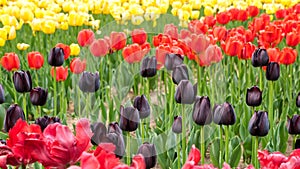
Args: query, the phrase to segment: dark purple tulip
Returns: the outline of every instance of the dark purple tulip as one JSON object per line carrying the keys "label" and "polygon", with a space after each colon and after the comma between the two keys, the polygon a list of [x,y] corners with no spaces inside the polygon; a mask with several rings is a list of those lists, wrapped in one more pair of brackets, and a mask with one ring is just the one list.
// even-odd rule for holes
{"label": "dark purple tulip", "polygon": [[150,106],[146,97],[144,96],[146,95],[140,95],[142,96],[137,96],[134,100],[133,106],[138,109],[139,113],[141,119],[147,118],[150,114]]}
{"label": "dark purple tulip", "polygon": [[295,149],[299,149],[300,147],[300,139],[297,139],[295,143]]}
{"label": "dark purple tulip", "polygon": [[261,104],[262,100],[262,91],[256,86],[254,86],[252,87],[248,89],[247,88],[246,99],[246,104],[249,106],[256,107],[254,106],[259,106]]}
{"label": "dark purple tulip", "polygon": [[21,93],[30,92],[32,88],[32,83],[31,76],[29,71],[25,71],[22,70],[14,72],[13,77],[14,84],[16,91]]}
{"label": "dark purple tulip", "polygon": [[233,125],[236,121],[236,116],[234,110],[234,109],[230,103],[226,102],[221,105],[219,105],[215,106],[213,115],[213,119],[214,123],[215,123],[219,125]]}
{"label": "dark purple tulip", "polygon": [[269,57],[267,52],[266,49],[263,49],[259,48],[255,50],[252,55],[252,65],[255,67],[260,67],[265,66],[267,65],[269,61]]}
{"label": "dark purple tulip", "polygon": [[52,124],[57,123],[61,123],[59,118],[57,117],[51,117],[45,116],[43,117],[39,117],[39,118],[35,120],[35,124],[37,124],[41,127],[42,131],[49,125]]}
{"label": "dark purple tulip", "polygon": [[108,139],[106,137],[107,131],[106,127],[102,122],[98,122],[91,125],[91,129],[93,133],[93,135],[91,139],[92,144],[94,145],[98,145],[102,142]]}
{"label": "dark purple tulip", "polygon": [[124,131],[130,131],[128,132],[135,131],[137,129],[140,121],[139,113],[137,109],[133,107],[128,107],[124,108],[121,104],[120,111],[120,128]]}
{"label": "dark purple tulip", "polygon": [[142,61],[142,63],[140,69],[140,73],[142,77],[151,77],[155,76],[157,71],[156,66],[157,68],[157,62],[156,57],[145,57]]}
{"label": "dark purple tulip", "polygon": [[292,118],[289,118],[288,116],[287,125],[288,133],[294,135],[300,134],[300,116],[298,115],[293,115]]}
{"label": "dark purple tulip", "polygon": [[270,127],[268,116],[268,113],[265,111],[255,111],[249,122],[248,127],[248,129],[249,133],[253,136],[258,136],[262,137],[267,135],[269,131]]}
{"label": "dark purple tulip", "polygon": [[181,80],[179,84],[176,89],[175,94],[175,100],[177,103],[186,104],[192,104],[194,101],[196,96],[197,90],[197,84],[196,84],[193,86],[191,82],[188,80]]}
{"label": "dark purple tulip", "polygon": [[203,125],[210,124],[212,121],[212,117],[211,106],[209,98],[210,97],[204,96],[200,97],[196,97],[193,110],[193,114],[192,117],[194,122],[199,125]]}
{"label": "dark purple tulip", "polygon": [[48,57],[48,61],[49,65],[57,67],[60,66],[62,66],[64,62],[64,53],[62,48],[58,47],[55,47],[51,49]]}
{"label": "dark purple tulip", "polygon": [[274,81],[278,80],[280,76],[280,65],[276,62],[271,62],[267,65],[266,72],[266,76],[267,80]]}
{"label": "dark purple tulip", "polygon": [[182,132],[182,117],[180,116],[175,116],[174,119],[174,121],[172,125],[172,131],[177,134],[183,133]]}
{"label": "dark purple tulip", "polygon": [[117,157],[122,158],[124,156],[125,152],[125,146],[124,139],[122,133],[122,131],[119,126],[117,122],[113,122],[115,123],[110,123],[108,128],[107,139],[109,141],[105,141],[103,142],[108,142],[113,143],[116,147],[115,151],[114,152]]}
{"label": "dark purple tulip", "polygon": [[300,107],[300,92],[299,92],[297,97],[296,100],[296,106],[299,107]]}
{"label": "dark purple tulip", "polygon": [[152,168],[156,165],[157,159],[157,154],[156,149],[154,144],[151,144],[147,142],[143,143],[139,148],[137,154],[142,154],[145,160],[146,165],[146,169],[148,169]]}
{"label": "dark purple tulip", "polygon": [[5,101],[5,95],[4,90],[1,84],[0,85],[0,104],[4,103]]}
{"label": "dark purple tulip", "polygon": [[189,78],[187,66],[184,64],[183,64],[176,66],[173,70],[172,75],[172,79],[175,84],[179,84],[181,80],[188,80]]}
{"label": "dark purple tulip", "polygon": [[44,89],[40,87],[37,87],[33,88],[30,92],[30,100],[32,104],[38,106],[42,106],[46,103],[47,99],[48,93],[47,89]]}
{"label": "dark purple tulip", "polygon": [[97,72],[93,73],[85,71],[84,71],[81,76],[79,80],[79,89],[80,87],[81,91],[86,92],[91,92],[89,93],[95,92],[99,89],[100,85],[100,80],[99,73]]}
{"label": "dark purple tulip", "polygon": [[180,54],[168,53],[167,55],[166,53],[165,61],[165,65],[166,69],[171,71],[172,70],[177,66],[183,63],[183,58]]}
{"label": "dark purple tulip", "polygon": [[114,132],[115,133],[122,134],[122,132],[121,128],[120,128],[118,123],[117,122],[113,122],[109,124],[108,129],[108,133]]}
{"label": "dark purple tulip", "polygon": [[5,132],[9,132],[10,129],[14,126],[18,119],[20,119],[25,120],[25,116],[23,111],[21,107],[20,108],[17,104],[13,104],[7,109],[4,123],[4,130]]}

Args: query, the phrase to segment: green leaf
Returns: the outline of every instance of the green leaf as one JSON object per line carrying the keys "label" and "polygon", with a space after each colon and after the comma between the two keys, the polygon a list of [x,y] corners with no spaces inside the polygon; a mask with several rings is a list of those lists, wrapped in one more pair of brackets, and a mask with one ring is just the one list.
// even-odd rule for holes
{"label": "green leaf", "polygon": [[229,154],[230,160],[229,158],[229,163],[231,167],[237,167],[237,166],[239,163],[241,158],[242,152],[242,151],[239,138],[237,137],[239,136],[236,136],[231,139],[229,145],[230,143],[229,149],[230,153]]}
{"label": "green leaf", "polygon": [[8,138],[8,134],[0,131],[0,139],[6,140]]}
{"label": "green leaf", "polygon": [[214,140],[213,141],[211,145],[210,157],[211,161],[214,166],[219,166],[219,160],[220,144],[220,139],[218,138]]}

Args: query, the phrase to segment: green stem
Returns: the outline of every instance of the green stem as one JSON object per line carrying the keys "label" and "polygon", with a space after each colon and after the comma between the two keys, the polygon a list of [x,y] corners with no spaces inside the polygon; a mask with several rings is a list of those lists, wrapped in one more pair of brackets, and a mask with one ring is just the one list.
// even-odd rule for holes
{"label": "green stem", "polygon": [[127,147],[126,145],[127,152],[126,150],[127,154],[127,160],[126,162],[129,166],[130,164],[130,160],[131,162],[130,156],[131,158],[130,149],[130,132],[127,132],[127,138],[126,136],[127,142],[126,141]]}
{"label": "green stem", "polygon": [[200,141],[201,147],[201,164],[203,165],[205,161],[205,145],[204,136],[205,138],[204,131],[204,126],[201,126],[201,143]]}
{"label": "green stem", "polygon": [[169,120],[169,126],[171,126],[173,122],[174,113],[173,111],[174,107],[173,109],[174,104],[174,100],[175,86],[172,80],[170,78],[170,82],[171,88],[170,86],[170,91],[167,92],[171,94],[170,95],[169,97],[170,97],[168,101],[170,102],[165,104],[169,104],[169,114],[168,112],[169,118],[168,116]]}
{"label": "green stem", "polygon": [[180,135],[176,135],[177,141],[177,168],[180,169],[181,167],[181,165],[180,158],[181,160],[180,155]]}
{"label": "green stem", "polygon": [[28,123],[29,119],[26,105],[26,93],[24,93],[23,96],[23,108],[24,114],[26,115],[26,119]]}
{"label": "green stem", "polygon": [[271,81],[269,81],[269,98],[268,113],[270,121],[270,135],[271,139],[273,135],[273,131],[272,128],[274,124],[273,108],[273,82]]}
{"label": "green stem", "polygon": [[255,138],[254,151],[255,153],[253,157],[254,159],[254,166],[255,168],[259,168],[258,160],[257,156],[258,152],[257,154],[258,150],[258,138],[256,135]]}
{"label": "green stem", "polygon": [[77,99],[78,109],[78,114],[80,118],[81,116],[81,96],[80,98],[81,94],[80,92],[82,91],[80,91],[78,85],[77,87],[77,97],[78,101]]}
{"label": "green stem", "polygon": [[182,104],[182,159],[184,163],[186,160],[186,129],[185,116],[186,118],[185,113],[185,104]]}
{"label": "green stem", "polygon": [[35,80],[36,86],[40,86],[38,84],[38,77],[37,70],[34,70]]}
{"label": "green stem", "polygon": [[[14,102],[17,104],[18,99],[17,101],[17,94],[15,89],[14,91]],[[11,79],[11,83],[14,83],[13,77],[13,73],[12,72]]]}
{"label": "green stem", "polygon": [[220,125],[219,135],[220,141],[220,149],[219,154],[220,152],[219,157],[219,163],[220,161],[219,166],[221,168],[223,164],[223,141],[222,137],[223,139],[222,129],[222,125]]}
{"label": "green stem", "polygon": [[263,89],[263,72],[262,68],[260,68],[260,72],[259,83],[259,88],[262,89]]}
{"label": "green stem", "polygon": [[201,88],[201,82],[200,84],[201,80],[200,81],[201,77],[201,68],[198,64],[197,67],[198,65],[197,70],[197,75],[198,89],[197,91],[198,95],[201,95],[201,90],[200,92]]}
{"label": "green stem", "polygon": [[229,126],[225,126],[225,162],[228,163],[229,161]]}
{"label": "green stem", "polygon": [[54,67],[54,69],[53,73],[54,71],[53,76],[53,88],[54,92],[53,97],[54,104],[53,102],[54,109],[53,116],[57,116],[57,88],[56,84],[57,86],[56,82],[57,84],[56,79],[56,67]]}
{"label": "green stem", "polygon": [[90,97],[90,93],[87,93],[86,98],[86,109],[85,109],[87,114],[87,118],[90,119],[90,113],[91,109],[90,104],[91,100]]}

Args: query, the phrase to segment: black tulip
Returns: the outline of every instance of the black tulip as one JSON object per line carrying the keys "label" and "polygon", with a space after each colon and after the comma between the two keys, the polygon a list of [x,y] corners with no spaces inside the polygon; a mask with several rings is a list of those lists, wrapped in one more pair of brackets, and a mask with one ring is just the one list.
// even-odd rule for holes
{"label": "black tulip", "polygon": [[57,117],[53,117],[45,116],[43,117],[39,117],[39,118],[35,120],[35,124],[38,124],[41,128],[42,132],[48,125],[56,123],[61,123],[60,119]]}
{"label": "black tulip", "polygon": [[263,49],[259,48],[255,50],[252,55],[252,65],[255,67],[260,67],[265,66],[267,65],[269,61],[269,57],[267,52],[266,49]]}
{"label": "black tulip", "polygon": [[167,55],[166,53],[165,62],[165,66],[167,70],[172,70],[177,66],[183,63],[183,58],[180,54],[168,53]]}
{"label": "black tulip", "polygon": [[249,122],[248,129],[249,133],[253,136],[258,136],[262,137],[267,135],[269,131],[270,127],[269,121],[268,118],[268,113],[265,111],[255,111]]}
{"label": "black tulip", "polygon": [[156,165],[157,159],[157,154],[156,149],[154,144],[151,144],[147,142],[143,143],[139,148],[137,154],[142,154],[144,157],[146,165],[146,169],[148,169],[152,168]]}
{"label": "black tulip", "polygon": [[130,131],[128,132],[135,131],[138,127],[140,119],[138,110],[136,108],[132,107],[128,107],[124,108],[121,104],[120,111],[120,115],[121,113],[120,120],[120,128],[124,131]]}
{"label": "black tulip", "polygon": [[1,84],[0,85],[0,104],[4,103],[5,101],[5,95],[4,90]]}
{"label": "black tulip", "polygon": [[32,83],[31,76],[29,71],[25,71],[21,70],[22,71],[18,71],[14,72],[13,77],[14,84],[16,91],[21,93],[30,92],[32,88]]}
{"label": "black tulip", "polygon": [[300,139],[297,139],[295,143],[295,149],[299,149],[300,147]]}
{"label": "black tulip", "polygon": [[89,93],[95,92],[99,89],[100,85],[100,79],[99,74],[98,72],[94,73],[89,72],[85,71],[84,71],[81,76],[79,80],[79,89],[80,87],[81,91],[86,92],[91,92]]}
{"label": "black tulip", "polygon": [[184,64],[183,64],[176,66],[173,70],[172,75],[172,79],[175,84],[179,84],[181,80],[188,80],[189,78],[187,66]]}
{"label": "black tulip", "polygon": [[297,97],[296,100],[296,106],[299,107],[300,107],[300,92],[299,92]]}
{"label": "black tulip", "polygon": [[214,123],[218,124],[219,125],[233,125],[236,121],[236,116],[234,110],[234,109],[230,103],[226,102],[221,105],[216,105],[214,108],[213,119]]}
{"label": "black tulip", "polygon": [[2,139],[0,139],[0,143],[6,145],[6,140]]}
{"label": "black tulip", "polygon": [[46,103],[47,99],[48,93],[47,89],[44,89],[40,87],[37,87],[33,88],[30,92],[30,100],[32,104],[38,106],[42,106]]}
{"label": "black tulip", "polygon": [[60,66],[62,66],[64,62],[64,53],[62,48],[58,47],[55,47],[51,49],[48,57],[48,61],[49,65],[57,67]]}
{"label": "black tulip", "polygon": [[94,145],[98,145],[102,142],[106,140],[106,136],[107,132],[106,126],[102,123],[100,122],[98,122],[91,125],[91,129],[93,133],[93,135],[91,139],[92,144]]}
{"label": "black tulip", "polygon": [[256,107],[254,106],[259,106],[261,104],[262,100],[262,91],[256,86],[254,86],[252,87],[248,89],[247,88],[246,99],[246,104],[249,106]]}
{"label": "black tulip", "polygon": [[267,65],[266,72],[266,76],[267,80],[274,81],[278,80],[280,76],[280,65],[276,62],[271,62]]}
{"label": "black tulip", "polygon": [[182,132],[182,117],[180,116],[175,116],[174,119],[174,121],[172,125],[172,131],[177,134],[183,133]]}
{"label": "black tulip", "polygon": [[209,98],[210,97],[204,96],[200,97],[196,97],[193,110],[193,113],[192,117],[194,122],[199,125],[206,125],[211,123],[212,121],[212,117],[211,106]]}
{"label": "black tulip", "polygon": [[287,125],[288,133],[294,135],[300,134],[300,116],[298,115],[293,115],[292,118],[289,118],[288,116]]}
{"label": "black tulip", "polygon": [[113,122],[109,124],[108,129],[108,133],[114,132],[115,133],[122,134],[122,132],[121,128],[120,128],[118,123],[117,122]]}
{"label": "black tulip", "polygon": [[181,80],[179,84],[176,89],[175,94],[175,100],[177,103],[186,104],[192,104],[194,101],[196,96],[197,90],[197,84],[196,84],[193,86],[191,82],[188,80]]}
{"label": "black tulip", "polygon": [[157,61],[155,57],[145,57],[142,61],[141,67],[140,69],[140,73],[142,77],[152,77],[156,75],[157,69],[156,70],[157,65]]}
{"label": "black tulip", "polygon": [[108,141],[106,142],[109,142],[115,145],[116,147],[115,151],[114,152],[117,157],[122,158],[124,156],[125,152],[125,145],[124,140],[121,129],[120,128],[118,124],[118,123],[114,122],[116,123],[110,123],[108,129],[107,137]]}
{"label": "black tulip", "polygon": [[8,109],[7,108],[4,124],[4,130],[5,132],[9,132],[10,129],[14,126],[18,119],[20,119],[25,120],[25,116],[23,111],[21,107],[20,107],[16,104],[11,105]]}
{"label": "black tulip", "polygon": [[147,118],[150,114],[150,106],[146,97],[144,96],[146,95],[140,95],[142,96],[137,96],[134,100],[133,106],[138,109],[139,113],[141,119]]}

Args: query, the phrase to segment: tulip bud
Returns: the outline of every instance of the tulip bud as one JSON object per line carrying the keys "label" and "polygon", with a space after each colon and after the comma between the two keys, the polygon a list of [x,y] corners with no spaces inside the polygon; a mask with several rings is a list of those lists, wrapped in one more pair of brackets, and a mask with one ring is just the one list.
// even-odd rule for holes
{"label": "tulip bud", "polygon": [[93,135],[91,139],[91,141],[93,145],[97,145],[104,141],[106,139],[106,135],[107,131],[106,127],[103,123],[99,122],[96,123],[95,122],[92,126],[91,124],[91,129],[93,133]]}
{"label": "tulip bud", "polygon": [[194,101],[196,96],[197,90],[197,86],[195,83],[194,87],[189,80],[181,80],[179,84],[176,89],[175,96],[175,100],[177,103],[186,104],[192,104]]}
{"label": "tulip bud", "polygon": [[234,110],[234,109],[230,103],[226,102],[221,105],[216,105],[214,109],[213,118],[214,123],[218,124],[219,125],[233,125],[236,121],[236,116]]}
{"label": "tulip bud", "polygon": [[293,115],[291,119],[288,116],[287,125],[288,133],[293,135],[300,134],[300,116],[298,115]]}
{"label": "tulip bud", "polygon": [[203,125],[210,124],[212,121],[212,115],[210,102],[209,97],[205,96],[201,96],[203,97],[196,97],[193,110],[193,116],[192,114],[193,120],[194,122],[199,125]]}
{"label": "tulip bud", "polygon": [[266,49],[263,49],[259,48],[255,50],[252,55],[252,64],[254,67],[258,67],[267,66],[267,65],[269,61],[269,57],[267,52]]}
{"label": "tulip bud", "polygon": [[144,157],[146,165],[146,169],[148,169],[153,168],[156,164],[157,160],[157,156],[156,149],[154,144],[151,144],[147,142],[143,143],[139,148],[137,154],[142,154]]}
{"label": "tulip bud", "polygon": [[295,143],[295,149],[299,149],[300,147],[300,139],[297,139]]}
{"label": "tulip bud", "polygon": [[32,88],[32,82],[31,77],[29,71],[25,71],[21,70],[22,71],[18,71],[14,72],[13,77],[14,84],[16,91],[21,93],[30,92]]}
{"label": "tulip bud", "polygon": [[44,89],[40,87],[37,87],[33,88],[30,92],[30,100],[32,104],[38,106],[42,106],[46,103],[47,99],[48,93],[47,89]]}
{"label": "tulip bud", "polygon": [[114,152],[117,157],[122,158],[124,156],[125,152],[125,145],[124,140],[121,129],[120,128],[118,125],[118,123],[114,122],[116,123],[110,123],[109,125],[108,132],[107,136],[108,142],[113,143],[116,147],[116,148]]}
{"label": "tulip bud", "polygon": [[100,85],[100,79],[99,74],[98,72],[94,73],[84,71],[81,76],[79,80],[79,89],[80,87],[81,91],[86,92],[95,92],[99,89]]}
{"label": "tulip bud", "polygon": [[299,92],[297,97],[296,100],[296,106],[299,107],[300,107],[300,92]]}
{"label": "tulip bud", "polygon": [[45,116],[43,117],[39,117],[39,118],[35,120],[35,124],[38,124],[41,128],[42,132],[48,125],[56,123],[61,123],[59,118],[57,117],[51,117]]}
{"label": "tulip bud", "polygon": [[165,66],[167,70],[172,70],[177,66],[183,63],[183,58],[180,54],[168,53],[167,53],[165,57]]}
{"label": "tulip bud", "polygon": [[266,76],[267,80],[275,81],[279,79],[280,75],[280,65],[276,62],[270,62],[267,66],[266,72]]}
{"label": "tulip bud", "polygon": [[124,131],[130,131],[128,132],[135,131],[138,127],[140,119],[138,110],[136,108],[132,107],[128,107],[124,108],[121,104],[120,111],[120,116],[121,114],[120,121],[120,128]]}
{"label": "tulip bud", "polygon": [[4,103],[5,101],[5,95],[4,90],[1,84],[0,85],[0,104]]}
{"label": "tulip bud", "polygon": [[246,104],[249,106],[259,106],[261,104],[262,100],[262,91],[256,86],[254,86],[252,87],[248,89],[247,88],[246,99]]}
{"label": "tulip bud", "polygon": [[62,66],[64,61],[64,53],[62,48],[58,47],[53,47],[55,48],[52,48],[50,52],[48,57],[48,61],[49,65],[57,67],[60,66]]}
{"label": "tulip bud", "polygon": [[16,104],[11,105],[8,109],[7,108],[6,115],[4,123],[4,130],[5,132],[9,132],[9,131],[15,124],[20,117],[23,120],[25,120],[25,116],[23,111],[21,107],[20,107]]}
{"label": "tulip bud", "polygon": [[155,57],[146,57],[142,60],[141,69],[140,67],[140,72],[142,77],[152,77],[156,75],[157,69],[156,71],[157,61]]}
{"label": "tulip bud", "polygon": [[255,112],[251,118],[249,122],[248,129],[251,135],[254,136],[258,136],[262,137],[267,135],[270,128],[270,126],[268,118],[268,113],[265,111],[255,111]]}
{"label": "tulip bud", "polygon": [[112,133],[112,132],[120,134],[122,134],[122,132],[121,128],[120,128],[118,123],[117,122],[113,122],[109,124],[108,129],[108,133]]}
{"label": "tulip bud", "polygon": [[183,64],[176,66],[173,70],[172,75],[172,79],[175,84],[179,84],[181,80],[188,80],[189,78],[187,66],[184,64]]}
{"label": "tulip bud", "polygon": [[180,116],[176,116],[175,115],[174,120],[172,127],[172,131],[177,134],[183,133],[182,132],[182,117]]}
{"label": "tulip bud", "polygon": [[137,96],[134,100],[133,106],[139,111],[139,115],[141,119],[147,118],[150,114],[150,106],[146,97],[144,96],[146,95],[140,95],[142,96]]}

